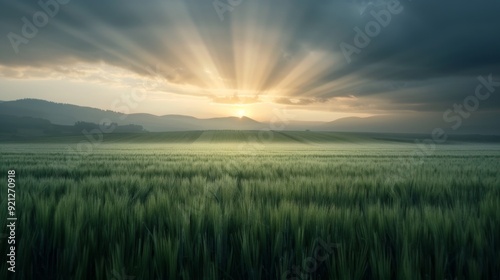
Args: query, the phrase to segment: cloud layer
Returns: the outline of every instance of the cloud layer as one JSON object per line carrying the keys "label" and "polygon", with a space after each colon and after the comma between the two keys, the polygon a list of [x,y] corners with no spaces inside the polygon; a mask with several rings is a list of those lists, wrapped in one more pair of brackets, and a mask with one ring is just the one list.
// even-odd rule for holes
{"label": "cloud layer", "polygon": [[[328,111],[389,112],[414,111],[420,112],[442,111],[472,95],[478,84],[477,76],[491,76],[500,81],[500,28],[500,1],[443,1],[415,0],[387,1],[383,0],[361,1],[244,0],[240,1],[160,0],[137,1],[129,0],[66,0],[16,1],[0,0],[0,77],[28,78],[38,69],[75,76],[75,65],[108,65],[120,68],[140,76],[161,76],[164,84],[157,86],[179,94],[205,96],[211,102],[234,104],[256,103],[264,99],[280,104]],[[480,104],[482,110],[500,111],[500,98],[494,95]]]}

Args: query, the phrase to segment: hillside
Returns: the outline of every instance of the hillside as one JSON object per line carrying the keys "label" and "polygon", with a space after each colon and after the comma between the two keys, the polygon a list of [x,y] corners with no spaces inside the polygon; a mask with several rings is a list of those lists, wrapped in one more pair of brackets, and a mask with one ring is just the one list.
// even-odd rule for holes
{"label": "hillside", "polygon": [[[0,140],[20,140],[31,141],[41,139],[45,139],[45,137],[59,137],[76,136],[83,136],[84,131],[91,132],[101,129],[99,125],[95,123],[79,121],[72,125],[56,125],[45,119],[29,117],[23,117],[8,115],[4,115],[0,114]],[[142,126],[130,124],[131,125],[114,125],[113,133],[117,134],[122,133],[143,133],[145,132]]]}
{"label": "hillside", "polygon": [[442,128],[448,134],[481,134],[498,135],[500,131],[500,122],[498,122],[494,111],[484,111],[473,113],[469,119],[463,119],[458,130],[452,129],[453,123],[445,122],[442,113],[417,114],[413,113],[401,113],[397,115],[379,115],[365,118],[353,117],[343,118],[330,122],[318,122],[287,120],[285,124],[280,123],[273,126],[268,122],[259,122],[247,117],[228,117],[204,119],[181,115],[167,115],[159,116],[145,113],[125,114],[112,111],[74,105],[57,103],[35,99],[23,99],[21,100],[0,102],[0,114],[11,116],[44,119],[55,125],[73,125],[78,122],[101,123],[103,120],[116,123],[121,126],[134,125],[139,125],[149,132],[158,132],[224,130],[268,130],[272,127],[278,127],[282,130],[293,131],[316,131],[339,132],[374,133],[420,133],[429,136],[435,128]]}
{"label": "hillside", "polygon": [[208,130],[219,130],[223,129],[236,130],[251,130],[264,128],[265,125],[246,117],[242,118],[231,117],[207,119],[198,119],[190,116],[172,115],[157,116],[150,114],[129,114],[127,115],[107,110],[107,111],[98,109],[67,104],[56,103],[42,100],[32,99],[21,99],[23,100],[9,101],[0,103],[0,113],[4,115],[45,119],[54,124],[61,125],[72,125],[79,121],[95,123],[101,123],[102,120],[109,120],[120,125],[125,125],[134,124],[141,125],[147,130],[152,132],[173,131]]}

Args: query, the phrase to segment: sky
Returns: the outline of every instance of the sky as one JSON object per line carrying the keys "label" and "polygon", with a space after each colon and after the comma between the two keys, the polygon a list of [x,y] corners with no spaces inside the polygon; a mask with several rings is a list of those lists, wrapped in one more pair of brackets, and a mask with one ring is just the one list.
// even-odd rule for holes
{"label": "sky", "polygon": [[276,109],[286,109],[295,120],[312,121],[328,121],[351,116],[365,117],[378,115],[409,116],[436,115],[436,124],[443,122],[445,114],[450,119],[470,114],[500,117],[500,69],[500,1],[360,0],[220,0],[212,1],[190,0],[57,0],[25,1],[0,0],[0,101],[34,98],[118,111],[151,113],[156,115],[179,114],[203,118],[244,115],[260,121],[269,120]]}

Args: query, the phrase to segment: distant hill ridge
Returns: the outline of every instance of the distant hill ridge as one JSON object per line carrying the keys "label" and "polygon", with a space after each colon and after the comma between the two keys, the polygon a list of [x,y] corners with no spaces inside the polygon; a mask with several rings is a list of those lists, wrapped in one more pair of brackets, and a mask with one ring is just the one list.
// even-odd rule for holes
{"label": "distant hill ridge", "polygon": [[20,99],[22,100],[10,101],[0,103],[0,114],[22,117],[29,117],[43,119],[47,120],[56,125],[72,125],[79,121],[95,123],[99,123],[103,120],[109,120],[120,125],[127,125],[132,124],[141,125],[147,130],[152,132],[171,131],[206,130],[251,130],[260,129],[266,125],[246,117],[241,118],[233,117],[206,119],[199,119],[191,116],[177,115],[168,115],[160,116],[144,113],[130,114],[126,115],[117,112],[68,104],[58,103],[36,99]]}
{"label": "distant hill ridge", "polygon": [[[100,128],[98,124],[87,122],[77,122],[73,125],[60,125],[54,124],[47,120],[46,119],[21,116],[6,115],[0,114],[0,135],[23,136],[37,136],[60,135],[69,135],[82,134],[82,131],[90,131]],[[120,126],[115,126],[113,133],[141,133],[146,132],[141,125],[122,125]]]}
{"label": "distant hill ridge", "polygon": [[[146,113],[138,113],[125,115],[121,113],[112,111],[61,103],[57,103],[38,99],[22,99],[13,101],[0,101],[0,114],[21,117],[28,117],[49,120],[52,124],[71,126],[78,122],[99,123],[103,120],[110,121],[122,126],[129,125],[139,125],[149,132],[187,131],[210,130],[269,130],[275,127],[266,122],[259,122],[247,117],[227,117],[204,119],[183,115],[167,115],[159,116]],[[443,121],[442,112],[411,113],[392,115],[379,115],[365,118],[353,117],[342,118],[331,122],[312,122],[288,120],[283,126],[279,125],[280,129],[290,131],[299,130],[347,132],[374,133],[419,133],[430,135],[435,127],[441,127],[449,134],[483,134],[498,135],[500,131],[500,122],[496,121],[498,113],[485,111],[486,112],[477,112],[469,119],[465,120],[459,130],[453,131],[450,124]]]}

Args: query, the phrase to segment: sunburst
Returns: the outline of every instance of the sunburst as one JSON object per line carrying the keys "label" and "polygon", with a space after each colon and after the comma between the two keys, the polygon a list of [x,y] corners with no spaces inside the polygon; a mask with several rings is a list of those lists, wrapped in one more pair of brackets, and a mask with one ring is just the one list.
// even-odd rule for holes
{"label": "sunburst", "polygon": [[240,119],[244,117],[245,117],[246,113],[244,109],[240,109],[237,111],[237,115]]}

